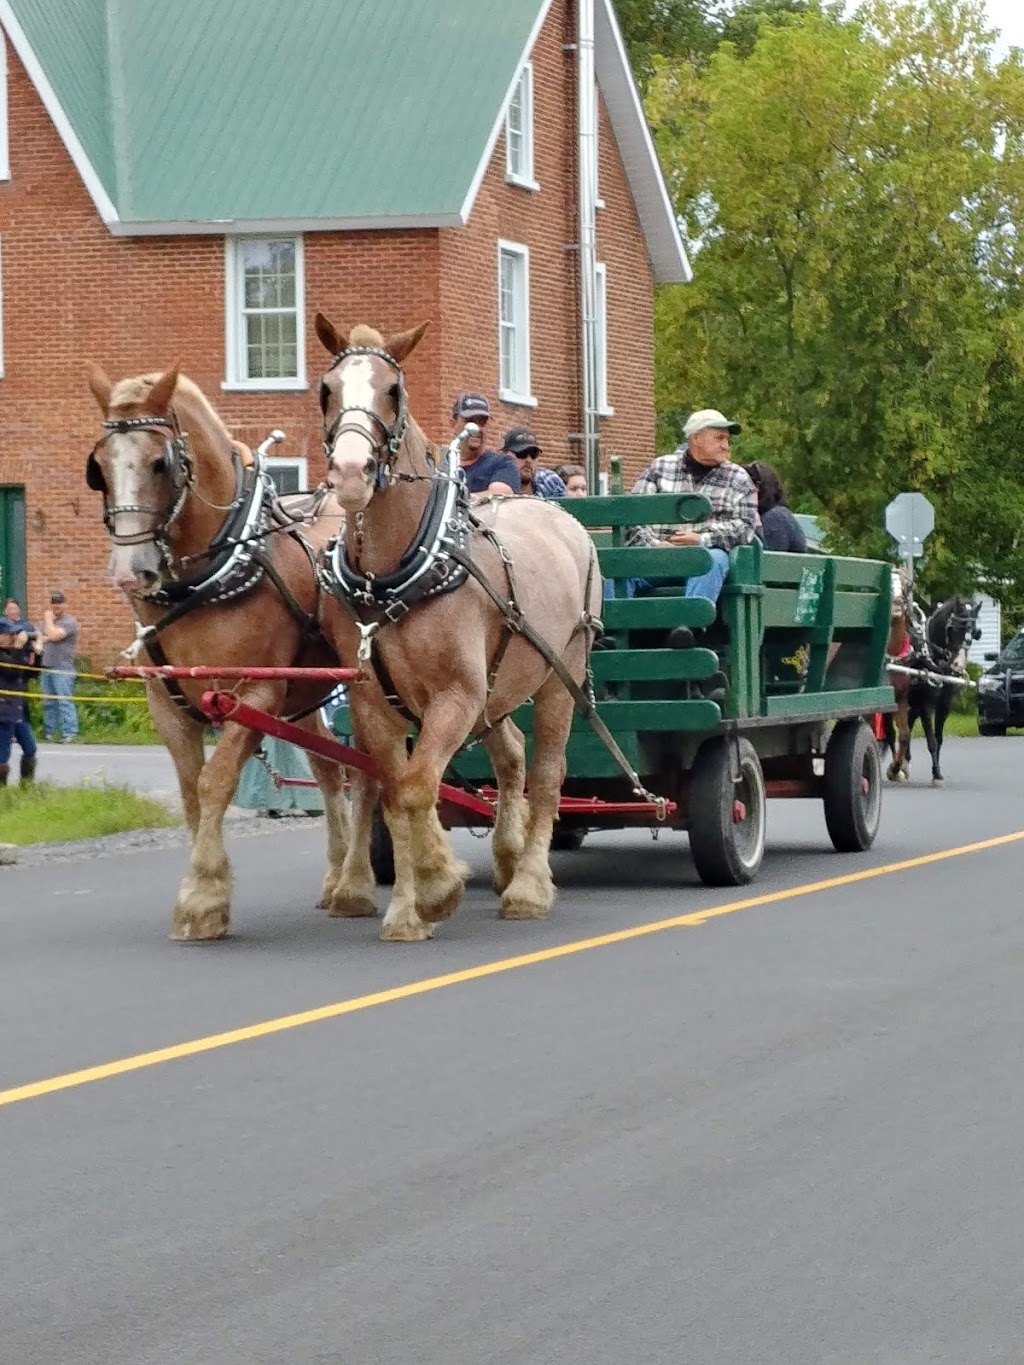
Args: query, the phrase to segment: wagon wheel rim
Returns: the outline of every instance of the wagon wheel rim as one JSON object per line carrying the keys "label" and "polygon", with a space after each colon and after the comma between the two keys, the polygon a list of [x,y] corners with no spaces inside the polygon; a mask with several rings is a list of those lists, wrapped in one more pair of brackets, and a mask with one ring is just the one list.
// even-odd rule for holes
{"label": "wagon wheel rim", "polygon": [[739,781],[734,785],[732,807],[732,836],[736,856],[745,869],[756,868],[763,855],[766,820],[765,796],[760,774],[745,760],[741,764]]}
{"label": "wagon wheel rim", "polygon": [[871,831],[876,831],[880,823],[882,794],[882,766],[876,744],[865,746],[865,749],[858,778],[859,794],[865,828]]}

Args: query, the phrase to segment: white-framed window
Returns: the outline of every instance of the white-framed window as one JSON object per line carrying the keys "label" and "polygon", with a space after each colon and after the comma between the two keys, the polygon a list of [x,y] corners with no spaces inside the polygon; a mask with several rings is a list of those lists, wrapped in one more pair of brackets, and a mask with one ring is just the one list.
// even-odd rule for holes
{"label": "white-framed window", "polygon": [[226,373],[224,389],[294,390],[307,388],[304,347],[304,296],[303,241],[301,237],[225,237]]}
{"label": "white-framed window", "polygon": [[0,29],[0,181],[10,180],[7,79],[7,55],[6,38]]}
{"label": "white-framed window", "polygon": [[605,264],[598,262],[595,266],[595,336],[597,389],[596,400],[598,410],[601,415],[610,416],[614,415],[614,409],[610,406],[608,394],[608,320],[607,297],[607,269]]}
{"label": "white-framed window", "polygon": [[267,470],[279,494],[284,495],[308,490],[308,463],[305,457],[271,457],[267,459]]}
{"label": "white-framed window", "polygon": [[499,396],[504,402],[536,407],[538,401],[530,394],[529,276],[529,250],[525,245],[499,240],[498,247],[499,339]]}
{"label": "white-framed window", "polygon": [[534,135],[533,65],[528,61],[523,67],[512,94],[506,115],[506,178],[510,183],[532,190],[538,190],[539,186],[534,178]]}

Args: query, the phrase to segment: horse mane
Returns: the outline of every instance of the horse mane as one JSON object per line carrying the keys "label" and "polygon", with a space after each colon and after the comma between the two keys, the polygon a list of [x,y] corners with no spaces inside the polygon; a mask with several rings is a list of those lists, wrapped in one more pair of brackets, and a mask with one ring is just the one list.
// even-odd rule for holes
{"label": "horse mane", "polygon": [[[227,428],[198,385],[184,374],[179,373],[171,405],[183,429],[194,427],[196,415],[229,443],[232,439]],[[110,408],[144,406],[153,385],[162,376],[160,371],[118,381],[113,387],[110,397]]]}

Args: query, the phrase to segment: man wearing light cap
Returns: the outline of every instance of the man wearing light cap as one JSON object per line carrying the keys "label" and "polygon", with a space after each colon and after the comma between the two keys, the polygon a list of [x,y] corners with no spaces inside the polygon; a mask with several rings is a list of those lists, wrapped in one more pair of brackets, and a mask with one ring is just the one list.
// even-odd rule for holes
{"label": "man wearing light cap", "polygon": [[513,496],[519,492],[520,476],[516,461],[508,454],[500,454],[484,447],[484,433],[490,417],[490,408],[486,396],[471,391],[459,395],[452,406],[452,417],[456,436],[473,422],[480,430],[468,436],[460,447],[460,467],[471,495],[492,495]]}
{"label": "man wearing light cap", "polygon": [[685,595],[717,601],[729,569],[728,551],[752,541],[759,524],[756,489],[745,469],[729,460],[730,436],[739,432],[741,426],[713,408],[693,412],[684,426],[684,443],[671,453],[653,460],[631,489],[634,494],[697,493],[707,498],[711,509],[707,520],[685,526],[658,525],[632,528],[628,537],[630,544],[645,546],[702,546],[710,551],[713,563],[708,572],[686,580]]}

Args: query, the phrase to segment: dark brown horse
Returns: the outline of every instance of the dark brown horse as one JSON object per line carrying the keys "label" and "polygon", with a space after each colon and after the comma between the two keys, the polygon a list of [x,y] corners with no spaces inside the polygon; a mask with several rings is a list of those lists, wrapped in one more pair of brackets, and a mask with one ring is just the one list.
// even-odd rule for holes
{"label": "dark brown horse", "polygon": [[[243,666],[332,666],[338,659],[320,631],[322,601],[314,565],[322,547],[341,525],[341,510],[329,495],[306,524],[291,523],[273,504],[273,489],[246,449],[237,445],[198,387],[175,369],[113,383],[94,365],[88,381],[104,417],[104,434],[87,460],[88,486],[104,495],[104,522],[114,544],[109,567],[110,580],[127,594],[136,617],[139,644],[156,664]],[[173,912],[171,937],[183,940],[219,939],[228,931],[232,876],[221,829],[243,765],[259,744],[257,734],[227,722],[210,759],[204,753],[204,720],[196,705],[206,683],[147,684],[149,709],[174,762],[193,849]],[[310,753],[310,764],[323,792],[327,826],[328,866],[321,901],[333,913],[354,913],[335,893],[348,843],[348,813],[341,768]],[[238,687],[240,699],[276,715],[302,716],[305,728],[319,728],[317,709],[332,685],[274,681],[245,682]]]}
{"label": "dark brown horse", "polygon": [[[389,339],[364,326],[345,335],[318,313],[316,332],[334,359],[321,387],[329,481],[346,513],[345,535],[328,565],[350,615],[335,640],[344,663],[355,663],[356,651],[376,680],[352,685],[350,696],[356,743],[374,760],[395,856],[395,886],[380,934],[388,940],[417,941],[430,937],[433,923],[451,914],[461,898],[467,869],[453,857],[436,812],[439,782],[449,762],[471,734],[482,737],[500,787],[493,838],[494,880],[505,919],[545,917],[555,896],[547,857],[565,771],[565,751],[575,704],[558,671],[576,687],[584,680],[593,622],[600,610],[601,584],[592,540],[579,523],[555,504],[534,498],[495,498],[470,510],[456,463],[438,463],[424,435],[408,412],[401,364],[420,338],[425,327]],[[355,826],[343,884],[356,910],[372,897],[373,883],[366,856],[365,811],[355,801]],[[527,772],[524,734],[507,717],[532,698],[533,751]],[[543,635],[550,659],[528,637],[532,629]],[[419,733],[410,757],[405,739],[414,723]],[[516,608],[511,618],[502,608],[510,599]]]}

